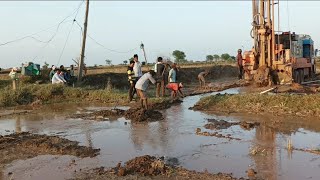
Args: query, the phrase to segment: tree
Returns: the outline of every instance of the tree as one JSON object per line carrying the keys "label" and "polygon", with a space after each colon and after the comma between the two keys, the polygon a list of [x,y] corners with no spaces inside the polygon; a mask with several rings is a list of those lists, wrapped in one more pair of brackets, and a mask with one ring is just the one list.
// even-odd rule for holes
{"label": "tree", "polygon": [[182,63],[188,61],[184,58],[186,58],[186,56],[184,52],[179,50],[174,50],[176,51],[173,51],[172,55],[174,56],[176,64],[177,63]]}
{"label": "tree", "polygon": [[227,53],[223,54],[222,53],[221,58],[224,60],[228,60],[230,57],[231,56]]}
{"label": "tree", "polygon": [[132,57],[127,61],[131,62],[129,61],[134,61],[134,58]]}
{"label": "tree", "polygon": [[220,59],[220,56],[216,54],[214,55],[213,56],[214,60],[216,61]]}
{"label": "tree", "polygon": [[207,55],[206,57],[206,61],[213,61],[214,58],[213,55]]}
{"label": "tree", "polygon": [[107,59],[105,60],[106,64],[110,66],[112,62],[111,60]]}
{"label": "tree", "polygon": [[231,60],[235,61],[236,59],[236,57],[234,56],[229,57],[231,58]]}
{"label": "tree", "polygon": [[128,62],[129,61],[125,60],[122,62],[126,65]]}

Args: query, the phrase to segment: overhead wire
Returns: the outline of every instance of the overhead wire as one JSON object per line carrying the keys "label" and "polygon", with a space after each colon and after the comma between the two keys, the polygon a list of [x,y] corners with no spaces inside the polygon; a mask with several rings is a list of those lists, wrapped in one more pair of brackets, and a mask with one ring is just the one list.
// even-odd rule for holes
{"label": "overhead wire", "polygon": [[[79,10],[81,6],[84,2],[83,0],[76,9],[71,14],[67,16],[61,21],[59,23],[44,29],[34,33],[24,36],[23,37],[8,41],[4,43],[1,43],[0,46],[2,46],[16,42],[29,38],[33,39],[41,43],[50,43],[56,35],[61,24],[65,23],[67,19],[73,15],[74,13],[78,13]],[[56,32],[46,41],[40,40],[34,37],[34,35],[36,35],[45,31],[49,31],[47,30],[51,29],[55,27],[57,27]]]}
{"label": "overhead wire", "polygon": [[82,1],[77,9],[76,13],[73,20],[72,24],[66,38],[64,45],[59,57],[58,61],[56,65],[58,65],[60,62],[65,49],[70,36],[72,30],[75,22],[76,22],[76,18],[80,9],[80,8],[84,1]]}
{"label": "overhead wire", "polygon": [[[134,51],[140,48],[141,47],[137,47],[126,51],[120,51],[108,48],[102,44],[97,41],[97,40],[92,37],[87,33],[87,37],[91,39],[94,43],[106,50],[107,50],[111,52],[120,53],[129,53]],[[82,32],[82,26],[75,20],[76,23],[81,30]]]}

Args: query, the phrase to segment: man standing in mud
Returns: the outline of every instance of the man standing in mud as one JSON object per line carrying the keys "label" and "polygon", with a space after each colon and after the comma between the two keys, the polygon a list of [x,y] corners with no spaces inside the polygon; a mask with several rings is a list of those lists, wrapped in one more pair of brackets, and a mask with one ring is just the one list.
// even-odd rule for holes
{"label": "man standing in mud", "polygon": [[136,93],[135,84],[136,84],[136,80],[134,76],[135,75],[133,69],[135,63],[134,61],[130,61],[130,63],[127,69],[128,78],[129,86],[129,102],[131,102],[135,93]]}
{"label": "man standing in mud", "polygon": [[242,50],[240,49],[239,48],[238,53],[236,58],[237,60],[237,64],[239,69],[239,73],[238,77],[239,79],[243,79],[243,63]]}
{"label": "man standing in mud", "polygon": [[137,90],[137,94],[139,95],[142,108],[146,110],[148,109],[147,95],[146,91],[149,85],[149,81],[151,81],[153,85],[154,83],[155,85],[156,81],[154,78],[155,76],[155,72],[152,70],[148,71],[150,72],[144,74],[137,82],[135,86],[136,90]]}
{"label": "man standing in mud", "polygon": [[137,81],[142,75],[141,63],[138,61],[138,55],[136,54],[135,53],[133,57],[134,58],[134,62],[135,62],[133,67],[134,75],[135,73],[134,77],[136,78]]}
{"label": "man standing in mud", "polygon": [[157,98],[160,97],[160,88],[162,92],[161,93],[161,97],[164,97],[165,91],[165,78],[164,80],[165,65],[163,63],[163,59],[162,57],[158,57],[157,61],[158,61],[156,65],[155,66],[155,71],[157,80],[156,91],[156,96]]}

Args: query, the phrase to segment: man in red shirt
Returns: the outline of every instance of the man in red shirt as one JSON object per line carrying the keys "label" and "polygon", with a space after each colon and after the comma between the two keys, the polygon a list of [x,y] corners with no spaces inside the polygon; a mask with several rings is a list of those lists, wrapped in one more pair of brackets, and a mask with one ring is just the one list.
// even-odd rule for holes
{"label": "man in red shirt", "polygon": [[239,70],[239,79],[243,79],[243,65],[242,50],[240,49],[239,48],[238,53],[236,59],[237,59],[237,63]]}

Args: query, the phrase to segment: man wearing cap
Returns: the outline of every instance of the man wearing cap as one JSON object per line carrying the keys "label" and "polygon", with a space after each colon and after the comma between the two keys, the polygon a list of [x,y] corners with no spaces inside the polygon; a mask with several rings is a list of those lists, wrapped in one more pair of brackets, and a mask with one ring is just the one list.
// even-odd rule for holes
{"label": "man wearing cap", "polygon": [[236,58],[237,60],[237,64],[239,69],[239,73],[238,77],[239,79],[243,79],[243,65],[242,50],[240,49],[239,48],[238,53]]}

